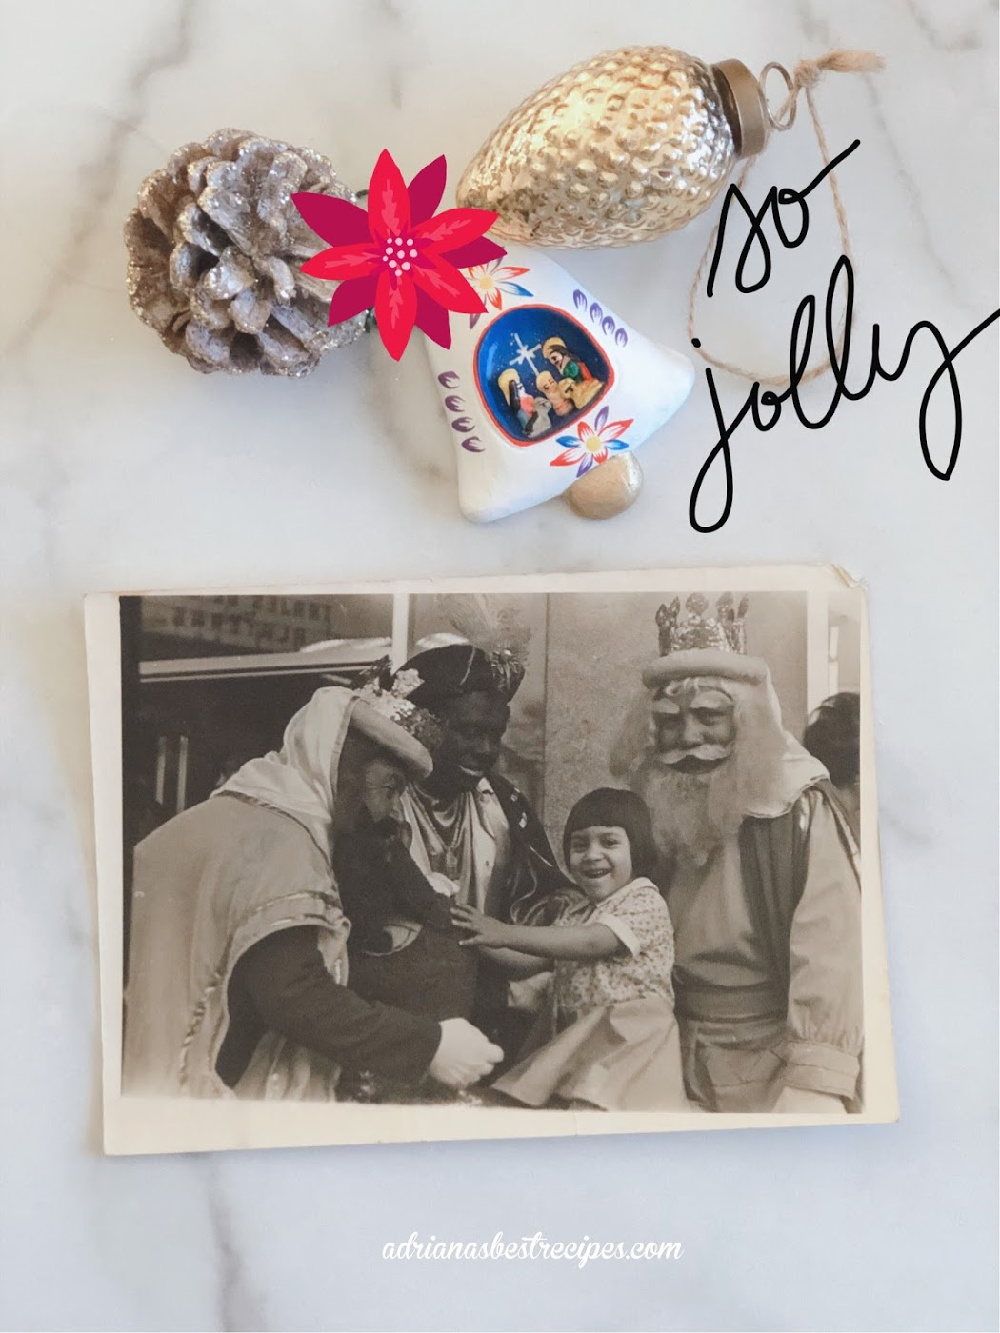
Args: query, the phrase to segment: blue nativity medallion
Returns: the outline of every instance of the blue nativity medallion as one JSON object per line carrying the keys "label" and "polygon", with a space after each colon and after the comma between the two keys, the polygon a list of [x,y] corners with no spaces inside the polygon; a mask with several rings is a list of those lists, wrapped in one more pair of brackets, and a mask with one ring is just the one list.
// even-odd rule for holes
{"label": "blue nativity medallion", "polygon": [[586,414],[606,395],[614,380],[613,368],[586,329],[568,314],[552,306],[526,303],[504,312],[487,325],[474,351],[474,374],[480,398],[496,426],[515,445],[532,444],[560,432]]}

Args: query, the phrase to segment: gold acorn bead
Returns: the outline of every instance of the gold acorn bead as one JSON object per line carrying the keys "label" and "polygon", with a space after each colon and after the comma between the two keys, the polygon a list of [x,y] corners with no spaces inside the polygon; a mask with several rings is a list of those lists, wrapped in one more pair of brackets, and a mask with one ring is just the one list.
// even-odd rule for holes
{"label": "gold acorn bead", "polygon": [[681,227],[708,207],[723,187],[736,158],[760,152],[767,140],[770,122],[760,85],[738,60],[712,65],[669,47],[630,47],[596,56],[549,82],[512,112],[472,159],[457,188],[458,206],[488,209],[501,215],[491,232],[499,239],[572,248],[625,245],[654,238]]}

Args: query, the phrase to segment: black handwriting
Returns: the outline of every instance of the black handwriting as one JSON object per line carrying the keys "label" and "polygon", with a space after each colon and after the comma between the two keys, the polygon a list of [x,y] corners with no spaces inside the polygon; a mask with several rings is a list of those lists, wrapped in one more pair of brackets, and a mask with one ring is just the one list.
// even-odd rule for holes
{"label": "black handwriting", "polygon": [[[809,194],[841,163],[861,145],[857,139],[822,169],[803,190],[797,191],[789,187],[780,188],[772,186],[759,210],[755,214],[738,187],[732,183],[728,188],[721,213],[706,289],[708,298],[713,296],[718,266],[723,252],[730,207],[734,201],[742,207],[749,221],[750,228],[737,262],[734,278],[735,285],[741,293],[758,291],[768,283],[771,273],[770,249],[763,227],[764,218],[770,211],[775,229],[784,249],[795,249],[805,241],[809,227],[809,210],[806,201]],[[786,231],[781,212],[781,205],[795,204],[800,208],[801,222],[797,234],[791,235]],[[744,282],[745,268],[754,244],[759,247],[761,260],[761,276],[754,282]]]}
{"label": "black handwriting", "polygon": [[[841,254],[831,271],[824,311],[824,336],[834,382],[829,404],[819,417],[809,418],[799,392],[808,365],[817,321],[817,297],[807,294],[796,308],[791,327],[787,387],[779,392],[755,382],[737,414],[727,424],[711,367],[705,373],[719,436],[697,475],[690,498],[689,521],[695,530],[705,533],[716,531],[728,521],[732,510],[734,485],[731,451],[732,434],[749,415],[757,431],[769,431],[779,422],[783,406],[789,402],[799,422],[809,430],[821,429],[829,423],[842,400],[859,401],[871,391],[877,379],[896,382],[906,369],[916,337],[925,332],[937,346],[941,359],[923,393],[918,418],[918,434],[923,461],[934,477],[949,481],[958,461],[962,435],[962,399],[954,360],[969,344],[1000,317],[1000,309],[993,311],[952,348],[932,321],[920,320],[910,328],[897,363],[891,369],[883,363],[880,325],[873,323],[867,378],[861,387],[850,389],[847,380],[852,344],[851,332],[854,303],[854,273],[849,257]],[[753,211],[737,186],[730,185],[725,199],[706,291],[712,297],[731,204],[736,201],[749,219],[749,231],[736,266],[734,281],[739,292],[755,292],[767,284],[771,275],[771,253],[763,225],[768,212],[784,249],[794,249],[805,240],[809,226],[808,195],[832,170],[859,147],[858,139],[829,163],[802,191],[772,187],[759,211]],[[946,458],[932,449],[928,431],[928,415],[932,399],[944,378],[951,396],[952,435]],[[724,469],[724,502],[719,517],[703,523],[697,515],[702,488],[720,458]],[[793,204],[800,209],[800,224],[795,234],[786,230],[780,208]],[[843,281],[843,345],[838,350],[835,323],[836,296]],[[761,273],[755,281],[746,280],[746,265],[755,246],[760,257]]]}

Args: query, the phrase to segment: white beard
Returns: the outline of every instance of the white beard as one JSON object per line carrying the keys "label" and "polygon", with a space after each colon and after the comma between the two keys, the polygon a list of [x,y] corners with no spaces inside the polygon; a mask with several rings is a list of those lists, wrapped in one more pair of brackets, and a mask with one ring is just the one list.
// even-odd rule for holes
{"label": "white beard", "polygon": [[654,837],[660,854],[671,860],[678,853],[698,860],[736,835],[744,820],[753,785],[752,776],[739,761],[736,754],[717,768],[705,774],[685,774],[659,762],[653,750],[649,750],[633,775],[632,787],[645,801],[651,814]]}
{"label": "white beard", "polygon": [[665,763],[649,731],[646,744],[630,769],[630,787],[644,799],[650,811],[654,836],[660,855],[669,860],[680,854],[702,863],[713,850],[735,837],[752,807],[765,800],[779,780],[789,740],[782,729],[779,715],[765,690],[728,681],[724,686],[735,702],[735,741],[729,758],[705,774],[685,774]]}

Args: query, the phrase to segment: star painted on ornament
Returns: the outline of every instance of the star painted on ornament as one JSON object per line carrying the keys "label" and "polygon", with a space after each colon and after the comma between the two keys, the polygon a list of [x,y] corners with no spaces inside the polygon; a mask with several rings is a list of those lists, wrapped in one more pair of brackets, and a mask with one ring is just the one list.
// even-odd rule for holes
{"label": "star painted on ornament", "polygon": [[384,149],[374,166],[368,189],[367,210],[342,199],[311,192],[295,192],[291,198],[306,223],[331,246],[302,265],[303,274],[339,282],[330,304],[329,324],[336,324],[372,308],[380,336],[391,357],[400,360],[415,325],[440,346],[450,348],[449,311],[481,315],[486,307],[483,297],[459,270],[498,261],[507,251],[484,235],[499,215],[483,209],[453,208],[434,215],[445,189],[447,162],[442,155],[423,168],[407,186],[389,151]]}
{"label": "star painted on ornament", "polygon": [[517,354],[513,356],[510,362],[511,367],[520,366],[526,363],[534,376],[538,374],[538,368],[534,362],[534,353],[541,353],[541,343],[528,347],[522,340],[519,334],[514,333],[512,341],[517,348]]}

